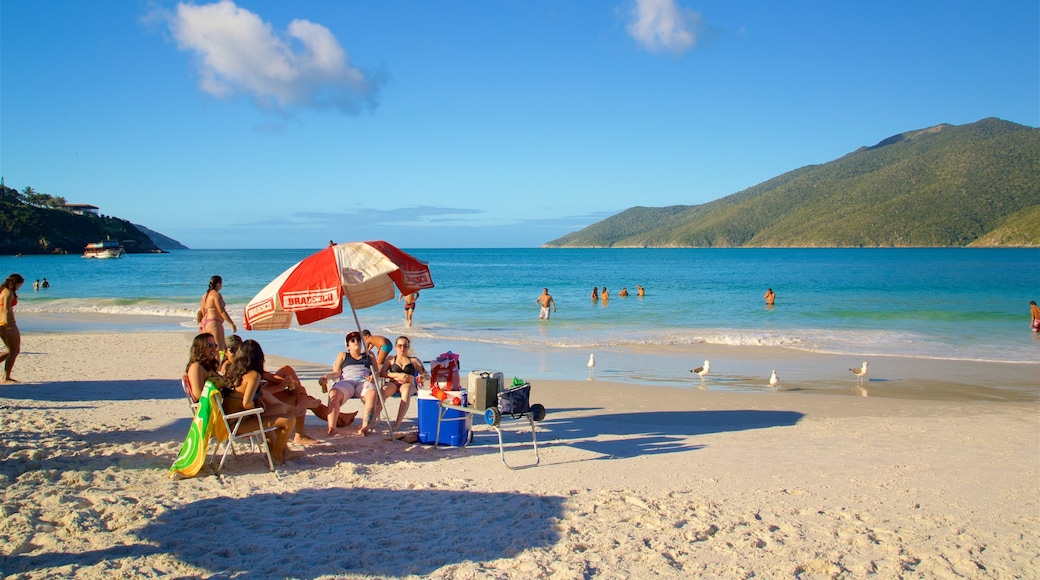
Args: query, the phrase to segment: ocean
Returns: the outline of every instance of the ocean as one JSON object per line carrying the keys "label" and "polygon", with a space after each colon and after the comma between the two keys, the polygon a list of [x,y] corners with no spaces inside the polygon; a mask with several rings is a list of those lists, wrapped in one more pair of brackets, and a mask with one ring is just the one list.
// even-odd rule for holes
{"label": "ocean", "polygon": [[[407,333],[425,360],[449,349],[461,355],[463,369],[492,369],[527,378],[586,379],[588,354],[597,354],[596,377],[666,385],[690,381],[687,367],[702,363],[699,351],[714,345],[848,355],[852,363],[875,355],[915,359],[1033,363],[1040,361],[1040,341],[1029,329],[1029,300],[1040,300],[1040,249],[893,248],[885,249],[405,249],[429,263],[436,288],[421,292],[412,328],[405,328],[402,303],[393,301],[357,312],[362,326],[389,337]],[[118,260],[90,260],[75,256],[0,256],[0,273],[18,272],[28,280],[19,294],[22,333],[147,330],[192,331],[194,314],[211,274],[224,277],[223,293],[242,336],[259,340],[268,353],[330,365],[354,319],[347,313],[312,325],[280,331],[248,332],[241,330],[244,305],[272,279],[313,250],[187,250],[161,254],[130,255]],[[539,320],[535,298],[547,287],[558,307],[550,321]],[[689,354],[688,362],[667,364],[643,354],[658,349]],[[592,287],[609,288],[610,302],[590,300]],[[768,287],[776,291],[776,305],[768,309],[762,297]],[[34,293],[32,281],[47,278],[52,287]],[[644,297],[635,296],[637,284],[647,289]],[[617,296],[624,286],[632,295]]]}

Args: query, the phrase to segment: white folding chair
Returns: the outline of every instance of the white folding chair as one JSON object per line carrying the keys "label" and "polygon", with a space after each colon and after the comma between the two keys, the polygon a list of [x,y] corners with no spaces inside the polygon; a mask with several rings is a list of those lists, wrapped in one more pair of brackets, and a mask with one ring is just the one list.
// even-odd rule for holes
{"label": "white folding chair", "polygon": [[193,396],[191,390],[190,383],[187,373],[182,378],[182,387],[186,397],[189,401],[190,406],[192,413],[194,417],[197,412],[199,405],[198,401]]}
{"label": "white folding chair", "polygon": [[[221,457],[219,463],[214,469],[214,473],[219,473],[223,466],[229,452],[238,457],[234,447],[235,442],[249,440],[251,450],[256,447],[266,456],[270,471],[275,471],[273,460],[266,438],[266,434],[277,429],[277,427],[264,427],[261,416],[263,409],[258,407],[229,414],[225,414],[222,407],[218,407],[218,413],[225,424],[229,437],[221,452]],[[239,432],[248,416],[256,416],[257,426],[247,432]]]}

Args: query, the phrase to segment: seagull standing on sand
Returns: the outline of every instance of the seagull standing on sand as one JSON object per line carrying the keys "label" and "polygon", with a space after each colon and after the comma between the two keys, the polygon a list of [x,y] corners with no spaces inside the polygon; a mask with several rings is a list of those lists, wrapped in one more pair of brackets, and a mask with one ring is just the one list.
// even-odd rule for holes
{"label": "seagull standing on sand", "polygon": [[590,354],[590,357],[588,361],[586,366],[591,369],[595,366],[594,354]]}
{"label": "seagull standing on sand", "polygon": [[864,361],[861,368],[858,369],[854,368],[848,369],[857,376],[859,383],[867,376],[868,368],[868,362]]}
{"label": "seagull standing on sand", "polygon": [[769,380],[769,384],[771,388],[776,389],[780,382],[775,370],[773,370],[771,376]]}
{"label": "seagull standing on sand", "polygon": [[690,372],[698,374],[702,379],[709,373],[710,367],[710,361],[705,360],[703,366],[695,368],[690,370]]}

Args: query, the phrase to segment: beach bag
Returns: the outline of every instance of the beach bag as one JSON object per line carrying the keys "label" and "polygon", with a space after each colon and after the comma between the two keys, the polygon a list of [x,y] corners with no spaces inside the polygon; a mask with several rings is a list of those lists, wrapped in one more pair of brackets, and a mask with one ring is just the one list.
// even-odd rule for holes
{"label": "beach bag", "polygon": [[459,355],[449,351],[438,356],[435,360],[431,361],[430,382],[430,387],[437,386],[445,390],[456,391],[461,389],[461,382],[459,368]]}
{"label": "beach bag", "polygon": [[531,385],[521,379],[514,379],[513,387],[498,394],[498,408],[501,414],[517,415],[530,412],[530,395]]}

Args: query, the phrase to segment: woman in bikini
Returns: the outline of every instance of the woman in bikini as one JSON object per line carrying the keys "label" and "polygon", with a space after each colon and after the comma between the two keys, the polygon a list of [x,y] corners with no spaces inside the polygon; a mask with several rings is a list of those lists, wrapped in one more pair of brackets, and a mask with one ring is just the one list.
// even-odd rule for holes
{"label": "woman in bikini", "polygon": [[[265,427],[278,427],[268,435],[273,461],[280,464],[287,460],[302,457],[302,453],[289,451],[288,446],[289,439],[295,429],[295,420],[290,415],[267,410],[268,406],[262,404],[263,393],[259,386],[263,375],[264,354],[259,344],[253,340],[246,340],[239,346],[225,378],[225,384],[223,404],[224,410],[228,414],[258,407],[266,408],[260,417]],[[243,432],[257,428],[254,417],[247,417],[242,420],[248,422],[238,430]]]}
{"label": "woman in bikini", "polygon": [[186,366],[185,375],[188,381],[192,399],[197,403],[202,394],[206,381],[211,381],[219,387],[223,383],[219,371],[219,361],[217,357],[217,344],[212,334],[206,333],[201,333],[194,338],[190,351],[189,360]]}
{"label": "woman in bikini", "polygon": [[411,353],[410,340],[407,336],[400,336],[396,339],[394,354],[385,360],[380,375],[389,379],[384,385],[382,391],[384,401],[396,392],[400,392],[401,398],[401,403],[398,408],[398,413],[393,428],[398,429],[403,421],[409,408],[411,396],[425,380],[428,375],[421,361]]}
{"label": "woman in bikini", "polygon": [[14,314],[14,307],[17,303],[17,291],[25,281],[21,274],[13,273],[0,286],[0,339],[8,351],[0,356],[0,362],[4,363],[3,373],[0,383],[8,384],[19,382],[10,377],[16,359],[20,353],[21,339],[20,332],[17,326]]}
{"label": "woman in bikini", "polygon": [[211,277],[207,291],[202,298],[200,305],[200,315],[199,326],[200,332],[212,334],[216,339],[219,351],[225,351],[225,334],[223,325],[225,320],[231,325],[232,333],[237,332],[237,327],[226,310],[226,304],[220,292],[222,288],[222,278],[216,275]]}
{"label": "woman in bikini", "polygon": [[[312,409],[321,419],[326,419],[325,413],[319,413],[316,407],[324,407],[320,400],[308,395],[294,369],[288,365],[284,365],[275,372],[263,371],[261,384],[262,394],[261,398],[268,403],[266,407],[277,413],[288,414],[295,417],[295,435],[292,443],[299,445],[310,445],[319,441],[307,435],[304,430],[307,409]],[[220,372],[225,375],[233,362],[235,356],[243,341],[236,333],[227,338],[227,356],[220,367]]]}

